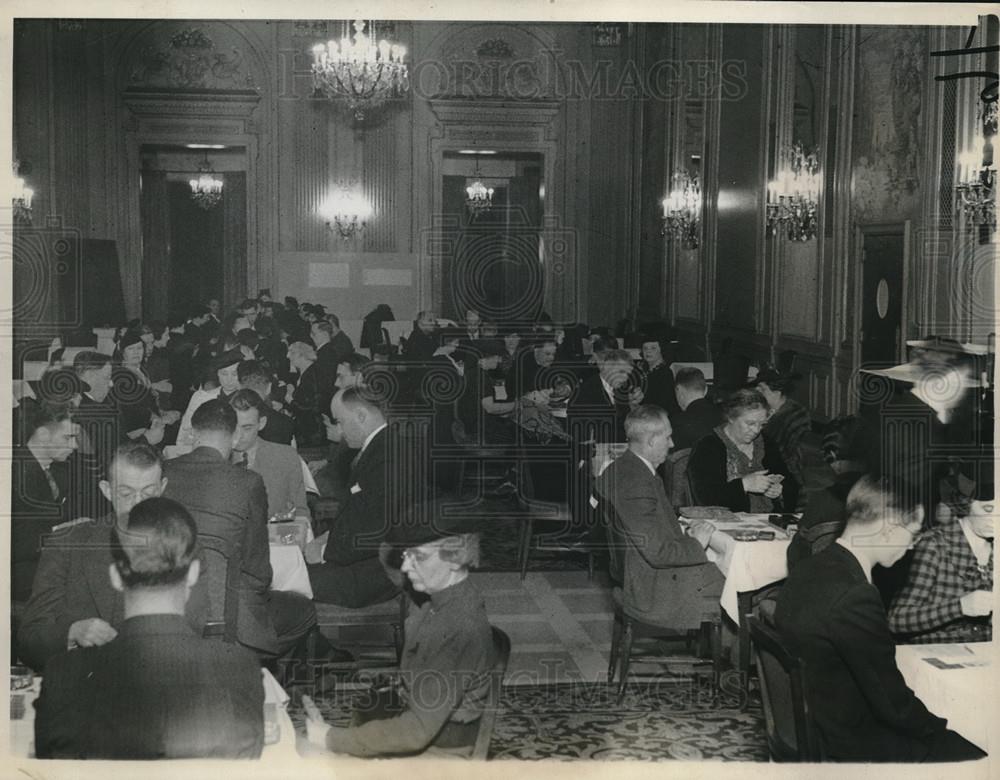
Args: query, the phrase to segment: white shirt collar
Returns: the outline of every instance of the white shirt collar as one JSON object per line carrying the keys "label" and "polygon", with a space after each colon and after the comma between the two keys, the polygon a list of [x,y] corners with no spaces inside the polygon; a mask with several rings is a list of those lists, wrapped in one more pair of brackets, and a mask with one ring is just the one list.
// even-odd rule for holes
{"label": "white shirt collar", "polygon": [[366,438],[359,452],[358,458],[364,452],[370,443],[377,434],[381,431],[387,427],[387,423],[384,423],[369,434]]}
{"label": "white shirt collar", "polygon": [[603,376],[599,376],[600,380],[605,392],[605,393],[612,403],[614,403],[614,390],[606,380]]}
{"label": "white shirt collar", "polygon": [[918,383],[913,386],[911,393],[916,397],[933,410],[941,423],[946,425],[950,421],[951,415],[951,409],[944,405],[939,401],[928,395],[923,392],[921,385]]}
{"label": "white shirt collar", "polygon": [[965,518],[958,518],[958,522],[975,557],[978,565],[985,566],[988,562],[990,554],[992,550],[992,540],[983,538],[974,533]]}

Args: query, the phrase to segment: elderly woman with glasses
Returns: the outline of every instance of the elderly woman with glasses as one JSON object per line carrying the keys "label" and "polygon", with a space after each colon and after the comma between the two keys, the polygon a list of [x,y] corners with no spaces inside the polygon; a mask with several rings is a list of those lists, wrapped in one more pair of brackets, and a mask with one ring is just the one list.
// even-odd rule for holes
{"label": "elderly woman with glasses", "polygon": [[478,733],[479,720],[488,697],[491,673],[498,658],[482,597],[469,578],[469,569],[479,563],[479,535],[459,520],[441,512],[441,504],[418,504],[404,521],[391,529],[381,550],[381,558],[391,576],[397,568],[408,579],[419,607],[411,612],[405,623],[405,640],[398,680],[388,691],[380,690],[363,710],[356,710],[350,727],[331,726],[307,711],[308,740],[333,752],[361,756],[414,754],[424,752],[454,754],[470,754]]}
{"label": "elderly woman with glasses", "polygon": [[778,449],[760,434],[769,416],[768,402],[758,390],[744,388],[733,393],[723,404],[724,421],[695,445],[688,464],[688,477],[695,503],[699,505],[724,506],[735,512],[765,513],[777,510],[794,511],[799,488],[798,482],[790,475]]}

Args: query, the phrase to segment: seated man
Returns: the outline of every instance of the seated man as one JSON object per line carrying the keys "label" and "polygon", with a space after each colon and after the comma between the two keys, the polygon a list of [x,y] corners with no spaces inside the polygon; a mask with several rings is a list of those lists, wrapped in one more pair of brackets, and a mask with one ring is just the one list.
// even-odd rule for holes
{"label": "seated man", "polygon": [[22,406],[22,421],[26,440],[24,447],[15,448],[13,457],[11,502],[11,568],[12,598],[18,602],[26,601],[30,595],[32,583],[40,559],[43,540],[54,528],[66,520],[65,509],[67,489],[65,462],[76,448],[78,427],[71,418],[70,404],[27,401]]}
{"label": "seated man", "polygon": [[272,398],[272,391],[274,387],[274,376],[264,363],[254,360],[240,362],[237,368],[240,388],[254,391],[264,400],[264,408],[262,416],[266,410],[267,424],[260,431],[260,438],[279,444],[292,445],[294,438],[295,424],[291,417],[281,411],[281,404]]}
{"label": "seated man", "polygon": [[789,576],[778,597],[774,623],[791,653],[805,661],[805,695],[818,732],[821,752],[827,760],[865,762],[957,761],[982,757],[984,753],[947,727],[946,721],[931,714],[907,686],[895,662],[895,648],[879,592],[870,579],[874,565],[889,567],[904,556],[919,534],[924,510],[899,487],[865,476],[856,483],[847,497],[847,522],[843,534],[826,549],[800,562]]}
{"label": "seated man", "polygon": [[993,463],[988,462],[988,473],[977,481],[975,498],[955,522],[933,528],[917,544],[906,581],[889,609],[889,626],[899,641],[909,643],[988,642],[992,639],[994,504]]}
{"label": "seated man", "polygon": [[405,505],[401,497],[409,492],[406,481],[414,478],[415,464],[388,461],[388,427],[383,411],[354,388],[338,391],[331,404],[331,412],[338,421],[348,446],[361,450],[351,464],[351,484],[347,498],[334,519],[327,540],[320,536],[307,552],[310,579],[316,601],[357,608],[388,600],[398,593],[398,588],[388,578],[378,558],[378,550],[397,508]]}
{"label": "seated man", "polygon": [[[236,413],[227,401],[220,398],[206,401],[192,415],[194,451],[165,463],[164,471],[168,481],[164,495],[181,503],[191,513],[200,534],[208,534],[228,541],[238,549],[241,560],[237,637],[239,642],[266,657],[279,657],[289,651],[316,626],[314,605],[301,594],[270,590],[272,576],[267,525],[268,498],[263,480],[259,474],[230,464],[229,460],[236,438]],[[217,610],[224,600],[224,577],[208,583]]]}
{"label": "seated man", "polygon": [[[123,619],[122,594],[113,589],[106,573],[111,562],[111,528],[125,528],[130,511],[139,501],[160,495],[166,485],[159,453],[145,442],[129,442],[119,445],[108,467],[107,479],[99,481],[99,488],[114,511],[101,519],[81,518],[68,524],[43,540],[42,553],[32,590],[18,634],[20,658],[38,672],[44,672],[46,663],[51,657],[68,649],[103,645],[115,637]],[[207,595],[199,582],[188,605],[189,623],[200,632],[207,616]]]}
{"label": "seated man", "polygon": [[123,594],[124,616],[118,635],[109,642],[55,656],[47,665],[41,692],[36,703],[35,745],[38,758],[146,759],[208,757],[257,758],[263,746],[263,684],[257,659],[242,647],[200,638],[184,620],[185,606],[201,571],[197,556],[197,531],[191,518],[178,503],[162,498],[151,498],[137,503],[128,516],[128,530],[111,529],[112,566],[105,572],[115,590]]}
{"label": "seated man", "polygon": [[598,374],[583,381],[569,405],[569,418],[574,421],[573,432],[578,441],[595,441],[603,443],[623,442],[627,440],[624,424],[626,416],[642,402],[643,392],[641,388],[630,386],[629,379],[633,369],[631,357],[627,351],[615,349],[604,353],[598,363]]}
{"label": "seated man", "polygon": [[671,444],[671,429],[667,412],[655,406],[641,405],[627,416],[626,425],[629,449],[611,463],[596,482],[599,499],[612,502],[627,541],[624,559],[624,600],[629,613],[647,621],[678,628],[693,628],[719,615],[719,605],[724,579],[717,567],[708,561],[706,551],[714,529],[709,523],[693,523],[687,536],[679,524],[656,469],[665,459]]}
{"label": "seated man", "polygon": [[230,400],[230,405],[237,413],[237,437],[231,457],[232,462],[259,474],[264,481],[267,497],[269,519],[291,512],[293,517],[309,519],[310,513],[307,504],[302,462],[296,450],[290,446],[264,440],[261,434],[271,419],[260,396],[252,390],[240,390]]}
{"label": "seated man", "polygon": [[675,451],[693,448],[701,438],[711,433],[722,421],[722,415],[718,407],[707,397],[708,389],[703,372],[696,367],[684,367],[679,370],[675,379],[675,393],[679,410],[671,418]]}

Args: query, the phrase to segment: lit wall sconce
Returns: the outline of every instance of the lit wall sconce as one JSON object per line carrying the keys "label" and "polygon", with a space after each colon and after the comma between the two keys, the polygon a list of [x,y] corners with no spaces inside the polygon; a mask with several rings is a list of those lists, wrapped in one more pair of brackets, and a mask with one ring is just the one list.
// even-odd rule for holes
{"label": "lit wall sconce", "polygon": [[959,205],[964,214],[968,226],[986,226],[992,229],[996,229],[996,197],[995,186],[996,172],[993,162],[993,150],[992,139],[996,136],[997,126],[997,104],[993,102],[984,107],[981,103],[982,133],[977,133],[969,149],[959,156],[956,174],[956,193]]}
{"label": "lit wall sconce", "polygon": [[346,241],[356,239],[364,230],[372,212],[372,207],[360,192],[340,186],[325,202],[319,210],[325,221],[328,229],[338,234],[340,238]]}
{"label": "lit wall sconce", "polygon": [[702,206],[702,197],[698,175],[690,175],[686,170],[676,170],[672,176],[672,186],[670,192],[662,201],[663,213],[661,235],[669,235],[673,238],[682,241],[685,247],[690,249],[697,248],[700,242],[700,222]]}
{"label": "lit wall sconce", "polygon": [[767,225],[772,235],[777,235],[783,230],[787,239],[794,241],[807,241],[815,237],[817,230],[818,199],[822,186],[822,175],[819,171],[819,160],[815,151],[806,153],[801,144],[797,142],[783,150],[779,159],[775,177],[768,183],[767,192],[766,217]]}
{"label": "lit wall sconce", "polygon": [[22,170],[26,173],[30,172],[30,165],[22,164],[15,160],[13,164],[12,195],[13,220],[15,225],[31,226],[32,222],[32,203],[34,192],[31,188],[26,186],[25,181],[19,174]]}

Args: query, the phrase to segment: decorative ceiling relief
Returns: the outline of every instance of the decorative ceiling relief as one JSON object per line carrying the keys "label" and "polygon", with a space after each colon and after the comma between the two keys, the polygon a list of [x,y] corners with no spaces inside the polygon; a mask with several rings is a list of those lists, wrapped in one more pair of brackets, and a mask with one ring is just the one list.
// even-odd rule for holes
{"label": "decorative ceiling relief", "polygon": [[221,25],[209,31],[201,27],[186,27],[178,29],[176,25],[164,25],[154,29],[149,42],[139,48],[137,59],[129,70],[129,87],[211,90],[257,90],[256,81],[244,52],[242,38]]}
{"label": "decorative ceiling relief", "polygon": [[489,25],[452,26],[430,49],[422,60],[414,65],[411,81],[416,79],[419,92],[428,97],[460,97],[476,99],[501,98],[529,100],[550,98],[554,95],[559,65],[554,46],[526,26],[493,23]]}

